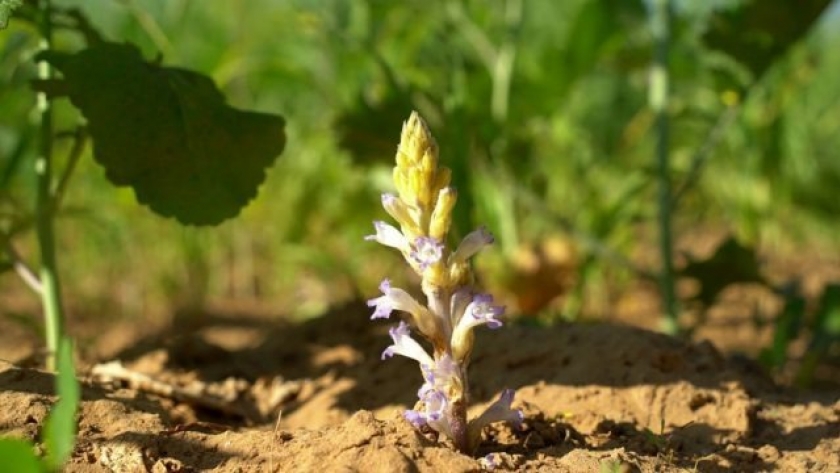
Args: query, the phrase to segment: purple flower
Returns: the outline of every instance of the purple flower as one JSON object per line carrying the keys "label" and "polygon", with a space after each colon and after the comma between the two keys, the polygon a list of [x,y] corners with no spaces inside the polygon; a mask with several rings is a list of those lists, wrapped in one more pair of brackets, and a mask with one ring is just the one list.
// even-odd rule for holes
{"label": "purple flower", "polygon": [[399,229],[383,221],[374,221],[374,226],[377,234],[365,236],[365,240],[372,241],[376,241],[381,244],[386,246],[395,248],[403,252],[406,252],[410,246],[408,241]]}
{"label": "purple flower", "polygon": [[470,321],[469,323],[477,325],[483,323],[487,324],[490,329],[500,328],[503,323],[496,318],[503,314],[505,309],[504,306],[492,306],[493,300],[492,295],[486,294],[479,294],[474,297],[472,302],[467,306],[462,320],[465,318]]}
{"label": "purple flower", "polygon": [[488,294],[478,294],[473,297],[472,301],[467,305],[454,330],[453,339],[463,337],[467,331],[480,324],[486,324],[489,328],[494,329],[500,327],[503,323],[497,318],[504,313],[504,306],[494,306],[492,296]]}
{"label": "purple flower", "polygon": [[420,428],[428,423],[425,416],[423,412],[412,410],[406,410],[403,414],[405,419],[411,423],[415,428]]}
{"label": "purple flower", "polygon": [[[503,323],[497,318],[504,313],[504,307],[491,305],[493,301],[492,296],[485,294],[480,294],[474,296],[469,304],[467,304],[463,312],[460,316],[456,313],[452,314],[457,322],[451,336],[451,344],[453,356],[460,362],[464,362],[466,357],[471,352],[473,339],[471,335],[473,328],[479,325],[484,324],[491,328],[499,328]],[[463,301],[458,305],[459,309],[463,304]]]}
{"label": "purple flower", "polygon": [[389,279],[386,279],[381,282],[379,288],[383,295],[379,297],[368,300],[366,304],[370,307],[375,307],[374,313],[372,314],[371,319],[384,318],[389,318],[391,313],[395,310],[400,310],[415,315],[423,313],[424,309],[412,296],[402,289],[391,287]]}
{"label": "purple flower", "polygon": [[444,393],[438,390],[432,389],[426,390],[421,398],[422,406],[421,410],[408,410],[404,412],[404,417],[416,427],[427,425],[438,432],[443,433],[452,439],[451,421],[450,417],[451,415],[449,402]]}
{"label": "purple flower", "polygon": [[492,244],[495,240],[493,236],[483,226],[470,233],[464,238],[455,251],[452,256],[452,262],[461,262],[465,261],[474,255],[485,246]]}
{"label": "purple flower", "polygon": [[444,356],[431,364],[421,363],[425,381],[418,392],[418,397],[422,402],[420,410],[409,410],[404,413],[404,417],[416,427],[427,425],[431,428],[452,438],[450,401],[445,394],[452,383],[458,379],[456,375],[459,366],[448,356]]}
{"label": "purple flower", "polygon": [[498,457],[498,453],[490,453],[479,459],[480,463],[485,470],[489,470],[491,471],[495,469],[501,465],[501,462]]}
{"label": "purple flower", "polygon": [[423,399],[425,407],[427,422],[433,425],[444,419],[447,414],[448,400],[442,392],[438,390],[428,390]]}
{"label": "purple flower", "polygon": [[423,348],[420,344],[410,337],[410,330],[407,322],[400,322],[398,326],[390,328],[389,332],[394,344],[386,348],[382,354],[382,359],[389,358],[396,354],[411,358],[419,362],[421,366],[434,364],[434,361]]}
{"label": "purple flower", "polygon": [[416,427],[420,427],[424,425],[429,425],[439,431],[435,426],[440,424],[444,419],[448,424],[447,413],[448,401],[443,393],[434,389],[428,389],[426,390],[421,390],[420,400],[423,402],[421,410],[407,410],[404,414],[405,418]]}
{"label": "purple flower", "polygon": [[417,238],[414,243],[414,250],[410,252],[410,257],[418,264],[421,270],[425,270],[429,266],[440,261],[442,257],[444,248],[443,244],[434,238],[421,236]]}
{"label": "purple flower", "polygon": [[436,389],[443,390],[451,384],[452,380],[458,377],[459,368],[450,355],[446,354],[434,362],[431,366],[424,366],[424,375],[428,384]]}
{"label": "purple flower", "polygon": [[505,389],[497,400],[492,404],[477,418],[470,423],[470,430],[474,432],[479,432],[486,426],[492,423],[503,421],[509,422],[519,430],[524,419],[522,411],[516,409],[512,409],[511,406],[515,392],[511,389]]}

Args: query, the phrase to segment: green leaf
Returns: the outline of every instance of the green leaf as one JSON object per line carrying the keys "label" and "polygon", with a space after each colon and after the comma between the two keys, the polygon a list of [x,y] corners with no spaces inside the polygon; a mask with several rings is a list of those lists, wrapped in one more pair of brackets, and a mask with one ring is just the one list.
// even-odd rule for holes
{"label": "green leaf", "polygon": [[103,42],[74,54],[47,51],[38,56],[53,65],[63,74],[66,87],[44,84],[35,84],[53,90],[65,90],[73,104],[79,108],[88,120],[96,160],[105,168],[108,179],[117,186],[132,186],[139,201],[161,215],[174,217],[185,224],[214,225],[234,216],[256,195],[259,186],[265,178],[265,170],[283,150],[285,145],[284,120],[281,116],[237,110],[227,105],[224,97],[210,78],[188,70],[164,67],[145,61],[134,45]]}
{"label": "green leaf", "polygon": [[43,467],[35,453],[31,444],[21,439],[13,438],[0,438],[0,459],[2,459],[2,464],[6,471],[12,471],[18,473],[40,473],[44,471]]}
{"label": "green leaf", "polygon": [[56,389],[59,399],[50,412],[45,423],[43,437],[47,452],[46,462],[50,469],[57,470],[66,462],[73,450],[76,434],[76,413],[80,398],[80,389],[75,373],[72,345],[69,339],[65,338],[60,341],[57,357],[58,372],[56,378]]}
{"label": "green leaf", "polygon": [[[593,70],[612,48],[626,44],[627,40],[622,41],[632,29],[644,21],[645,8],[643,2],[638,0],[626,0],[617,2],[610,0],[587,0],[580,8],[572,20],[566,41],[561,52],[561,59],[551,61],[558,76],[551,79],[556,81],[556,89],[560,95],[570,91],[573,84]],[[552,55],[558,54],[551,47],[545,53]]]}
{"label": "green leaf", "polygon": [[22,4],[22,0],[0,0],[0,29],[6,28],[10,16],[14,9],[19,8]]}
{"label": "green leaf", "polygon": [[716,11],[711,17],[709,26],[703,37],[706,44],[712,48],[723,51],[748,67],[758,79],[790,46],[804,37],[831,2],[830,0],[800,0],[792,2],[788,0],[745,0],[737,3],[731,8]]}
{"label": "green leaf", "polygon": [[787,297],[782,313],[776,319],[772,345],[764,350],[760,353],[760,361],[769,368],[774,369],[778,369],[783,367],[788,358],[788,349],[790,345],[798,336],[801,330],[802,322],[806,307],[806,299],[798,294],[794,294]]}
{"label": "green leaf", "polygon": [[797,385],[805,387],[810,386],[817,368],[831,350],[832,345],[840,343],[840,284],[834,283],[828,283],[824,289],[812,326],[812,337],[796,377]]}
{"label": "green leaf", "polygon": [[33,446],[28,442],[24,440],[16,438],[0,438],[0,459],[2,459],[3,467],[18,473],[41,473],[44,469],[33,449]]}

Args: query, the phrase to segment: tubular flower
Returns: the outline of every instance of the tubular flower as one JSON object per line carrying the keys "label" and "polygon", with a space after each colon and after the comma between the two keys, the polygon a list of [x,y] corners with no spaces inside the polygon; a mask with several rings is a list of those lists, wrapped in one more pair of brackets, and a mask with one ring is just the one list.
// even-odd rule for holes
{"label": "tubular flower", "polygon": [[430,355],[411,335],[409,324],[403,321],[388,331],[393,343],[382,352],[383,360],[398,354],[418,361],[424,382],[418,391],[418,404],[403,415],[415,427],[427,427],[451,439],[458,450],[471,454],[477,445],[482,429],[490,423],[504,421],[519,425],[522,421],[522,412],[511,408],[515,391],[508,389],[478,418],[467,422],[467,366],[476,327],[486,325],[492,329],[500,327],[505,307],[494,305],[490,294],[478,294],[471,284],[474,279],[468,260],[483,248],[495,242],[493,236],[483,227],[469,233],[453,251],[446,243],[452,220],[452,211],[457,199],[457,191],[450,186],[451,170],[439,165],[438,147],[427,126],[417,113],[413,113],[403,127],[393,172],[396,193],[382,194],[382,207],[399,224],[399,228],[380,221],[374,223],[376,233],[365,238],[399,250],[410,266],[420,277],[426,304],[422,305],[404,290],[392,287],[387,279],[380,284],[381,296],[369,300],[367,305],[374,308],[371,319],[388,318],[396,310],[408,313],[420,334],[430,341],[433,349]]}
{"label": "tubular flower", "polygon": [[392,311],[399,310],[415,315],[426,311],[414,298],[405,291],[401,289],[392,287],[389,280],[385,279],[381,283],[379,287],[383,295],[379,297],[369,300],[366,304],[370,307],[376,307],[370,319],[383,318],[389,318]]}
{"label": "tubular flower", "polygon": [[391,328],[389,332],[394,344],[386,348],[382,355],[382,359],[391,357],[395,354],[399,354],[406,357],[411,358],[419,362],[421,366],[425,365],[429,366],[434,364],[433,360],[418,342],[411,338],[408,324],[404,322],[400,322],[398,326]]}
{"label": "tubular flower", "polygon": [[365,237],[366,240],[371,240],[376,241],[382,245],[398,249],[405,253],[405,252],[409,251],[409,242],[401,232],[397,228],[382,221],[375,221],[374,226],[377,233]]}

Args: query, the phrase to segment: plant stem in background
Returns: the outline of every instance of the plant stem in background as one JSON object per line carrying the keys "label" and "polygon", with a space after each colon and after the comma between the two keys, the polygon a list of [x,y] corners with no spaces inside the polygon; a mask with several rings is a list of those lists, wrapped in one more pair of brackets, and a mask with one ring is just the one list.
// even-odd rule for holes
{"label": "plant stem in background", "polygon": [[[37,180],[36,215],[37,221],[36,226],[41,258],[40,267],[41,297],[45,320],[45,335],[48,353],[46,364],[48,369],[55,370],[55,357],[60,339],[63,333],[63,312],[59,279],[56,260],[53,221],[54,210],[51,189],[52,178],[53,120],[50,100],[44,92],[38,92],[37,97],[37,105],[40,116],[40,150],[35,162],[35,169]],[[52,40],[51,7],[51,0],[41,0],[39,4],[41,44],[41,50],[50,49]],[[51,66],[42,60],[38,65],[38,79],[47,80],[52,78]]]}
{"label": "plant stem in background", "polygon": [[668,53],[670,37],[669,27],[671,7],[671,0],[654,0],[652,4],[651,19],[651,26],[655,44],[654,56],[650,80],[649,101],[656,118],[656,151],[658,190],[660,249],[662,264],[660,279],[662,297],[666,316],[662,320],[663,331],[673,335],[679,331],[677,304],[674,285],[674,276],[672,254],[672,230],[671,226],[672,200],[669,159],[669,128],[668,105],[669,84]]}

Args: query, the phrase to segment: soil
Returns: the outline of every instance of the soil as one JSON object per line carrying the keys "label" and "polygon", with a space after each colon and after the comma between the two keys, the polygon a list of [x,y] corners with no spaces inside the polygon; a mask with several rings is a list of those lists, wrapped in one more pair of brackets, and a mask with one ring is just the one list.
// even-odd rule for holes
{"label": "soil", "polygon": [[[516,388],[514,406],[522,409],[526,419],[520,431],[498,424],[487,431],[474,458],[416,432],[401,416],[401,410],[413,405],[421,378],[417,365],[398,357],[381,362],[380,353],[389,342],[386,323],[369,321],[369,309],[362,304],[352,304],[298,325],[252,311],[220,310],[216,313],[184,314],[160,325],[125,322],[115,323],[107,330],[78,328],[81,373],[84,379],[78,442],[66,471],[163,472],[209,471],[230,472],[470,472],[485,469],[488,454],[499,471],[585,472],[590,471],[791,471],[840,472],[840,390],[802,392],[779,386],[746,356],[725,356],[709,342],[689,343],[643,329],[610,322],[539,327],[526,321],[478,333],[471,368],[471,390],[476,410],[496,398],[505,387]],[[52,375],[23,366],[38,340],[6,323],[0,329],[0,357],[17,362],[0,364],[0,432],[35,440],[54,399]],[[119,365],[104,365],[147,377],[132,382],[108,380],[97,361],[120,361]],[[143,381],[176,388],[188,394],[150,394]]]}

